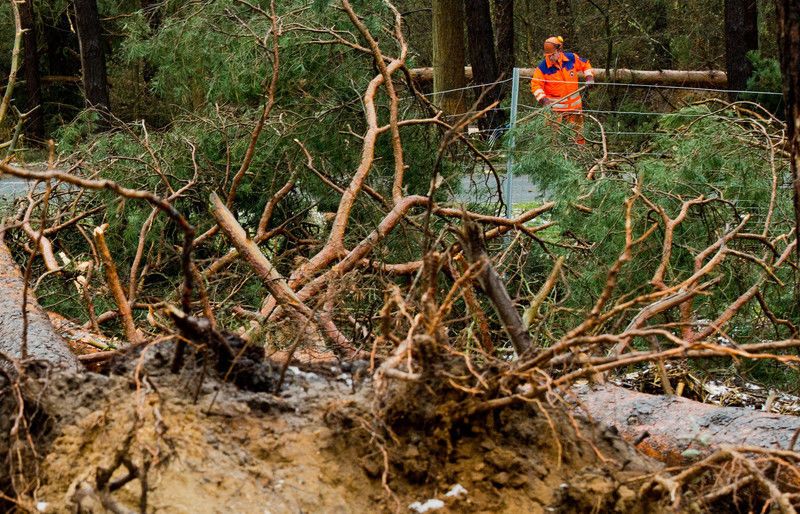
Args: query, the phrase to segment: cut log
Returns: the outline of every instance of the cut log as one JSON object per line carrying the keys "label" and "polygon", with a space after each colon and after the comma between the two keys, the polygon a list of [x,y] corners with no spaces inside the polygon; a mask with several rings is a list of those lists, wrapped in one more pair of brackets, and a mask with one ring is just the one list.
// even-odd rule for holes
{"label": "cut log", "polygon": [[[608,82],[628,84],[660,85],[716,88],[727,89],[727,74],[723,71],[716,70],[700,71],[668,70],[650,70],[612,69],[608,70],[601,68],[593,68],[593,74],[598,82]],[[433,68],[415,68],[410,70],[412,78],[419,82],[430,82],[433,78]],[[535,68],[521,68],[521,77],[526,78],[531,78]],[[465,73],[467,80],[473,80],[472,67],[466,66]]]}
{"label": "cut log", "polygon": [[696,456],[698,451],[703,454],[709,453],[721,445],[739,446],[743,445],[777,449],[788,449],[800,427],[800,416],[771,414],[737,407],[722,407],[705,404],[675,396],[659,396],[641,393],[610,384],[598,386],[580,385],[573,389],[588,415],[596,420],[616,428],[624,439],[635,444],[640,451],[670,465],[678,465]]}
{"label": "cut log", "polygon": [[[24,282],[23,277],[6,244],[0,240],[0,301],[0,352],[9,358],[18,359],[22,356],[23,315],[22,306]],[[27,330],[27,356],[76,369],[80,368],[77,359],[70,351],[65,341],[54,329],[47,315],[39,305],[31,291],[28,291],[27,308],[28,323]],[[0,367],[4,360],[0,357]]]}

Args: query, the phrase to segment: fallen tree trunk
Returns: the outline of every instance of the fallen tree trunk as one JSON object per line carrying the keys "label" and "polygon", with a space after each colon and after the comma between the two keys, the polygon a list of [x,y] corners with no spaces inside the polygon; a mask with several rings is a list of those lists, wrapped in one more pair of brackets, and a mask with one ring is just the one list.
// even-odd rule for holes
{"label": "fallen tree trunk", "polygon": [[573,389],[587,414],[599,421],[616,428],[623,438],[635,444],[640,451],[652,457],[671,465],[678,465],[697,456],[699,452],[704,454],[723,445],[734,446],[756,446],[769,449],[790,449],[800,428],[800,416],[771,414],[737,407],[721,407],[702,403],[675,396],[659,396],[641,393],[610,384],[597,386],[580,385]]}
{"label": "fallen tree trunk", "polygon": [[[723,89],[727,88],[727,74],[723,71],[716,70],[700,71],[668,70],[636,70],[619,68],[607,70],[600,68],[591,69],[597,81],[629,84],[703,87]],[[431,82],[433,78],[433,68],[415,68],[410,70],[412,78],[419,82]],[[521,68],[521,77],[528,78],[533,75],[534,68]],[[473,80],[473,74],[472,67],[466,66],[465,73],[467,80]]]}
{"label": "fallen tree trunk", "polygon": [[[0,313],[0,352],[9,358],[18,359],[22,356],[23,328],[23,315],[22,311],[24,282],[23,277],[6,244],[0,239]],[[47,315],[38,304],[31,291],[28,291],[27,306],[27,353],[28,357],[66,366],[75,369],[79,368],[77,359],[70,351],[65,341],[54,329]]]}

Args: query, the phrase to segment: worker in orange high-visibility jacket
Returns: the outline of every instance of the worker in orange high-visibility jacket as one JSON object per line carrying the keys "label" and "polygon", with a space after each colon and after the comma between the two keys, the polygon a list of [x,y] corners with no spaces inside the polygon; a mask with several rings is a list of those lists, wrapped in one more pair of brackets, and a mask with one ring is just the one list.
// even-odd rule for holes
{"label": "worker in orange high-visibility jacket", "polygon": [[544,58],[534,70],[531,86],[531,90],[541,106],[549,106],[556,114],[556,119],[559,124],[569,124],[575,133],[575,141],[579,144],[586,144],[582,134],[583,130],[582,100],[578,88],[579,73],[583,73],[587,85],[594,84],[594,79],[589,59],[583,59],[575,53],[563,51],[563,38],[558,36],[548,38],[544,43]]}

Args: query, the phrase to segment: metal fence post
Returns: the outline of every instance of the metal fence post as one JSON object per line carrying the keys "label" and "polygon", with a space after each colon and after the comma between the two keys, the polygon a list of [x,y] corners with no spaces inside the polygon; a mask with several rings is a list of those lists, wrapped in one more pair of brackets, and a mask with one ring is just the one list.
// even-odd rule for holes
{"label": "metal fence post", "polygon": [[504,200],[506,204],[506,217],[510,219],[513,217],[513,200],[512,196],[513,176],[515,141],[515,135],[514,130],[516,126],[519,96],[520,74],[520,68],[514,67],[512,75],[512,88],[511,105],[509,127],[509,136],[507,144],[507,156],[506,175],[504,187]]}

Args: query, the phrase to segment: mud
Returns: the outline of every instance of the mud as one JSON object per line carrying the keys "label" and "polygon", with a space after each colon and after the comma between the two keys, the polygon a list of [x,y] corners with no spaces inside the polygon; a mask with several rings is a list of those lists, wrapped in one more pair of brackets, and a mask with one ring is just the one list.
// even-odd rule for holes
{"label": "mud", "polygon": [[[312,369],[289,368],[281,394],[247,391],[214,376],[197,363],[178,376],[168,372],[170,351],[167,347],[118,362],[109,375],[40,369],[28,372],[23,386],[38,417],[30,422],[41,461],[28,470],[29,504],[41,512],[139,512],[178,513],[415,512],[408,506],[443,505],[437,512],[653,512],[652,507],[642,503],[624,483],[658,468],[657,464],[641,456],[612,432],[554,411],[547,416],[530,407],[504,410],[475,425],[455,427],[450,435],[450,449],[434,449],[427,440],[438,441],[437,437],[413,430],[392,436],[376,433],[372,417],[376,401],[370,380],[354,383],[352,373],[336,366]],[[3,426],[13,418],[14,406],[6,393],[1,403]],[[271,369],[273,385],[280,370]]]}

